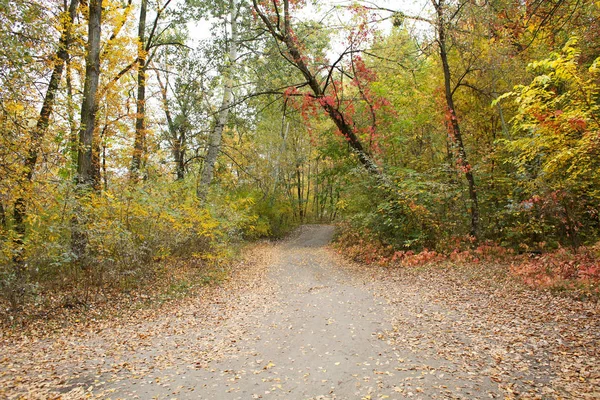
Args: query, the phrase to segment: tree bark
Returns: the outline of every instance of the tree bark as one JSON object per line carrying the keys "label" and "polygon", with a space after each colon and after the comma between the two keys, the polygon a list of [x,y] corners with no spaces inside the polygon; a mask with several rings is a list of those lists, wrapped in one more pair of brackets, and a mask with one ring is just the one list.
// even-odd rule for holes
{"label": "tree bark", "polygon": [[68,150],[69,154],[70,168],[74,170],[77,164],[78,140],[78,132],[75,120],[75,112],[73,92],[71,68],[69,60],[66,61],[66,78],[67,100],[67,108],[69,127],[70,131],[69,136]]}
{"label": "tree bark", "polygon": [[307,173],[305,174],[306,178],[305,180],[306,182],[306,193],[304,201],[305,201],[304,206],[304,216],[306,219],[309,214],[308,212],[309,200],[311,192],[311,166],[310,159],[308,159],[307,166]]}
{"label": "tree bark", "polygon": [[[68,17],[63,24],[53,69],[37,122],[35,127],[32,131],[30,137],[30,144],[24,164],[22,182],[26,187],[31,182],[37,162],[42,141],[48,128],[53,109],[55,103],[55,99],[60,83],[65,63],[69,56],[68,50],[71,39],[72,22],[75,18],[79,4],[79,0],[71,0],[67,12]],[[15,239],[16,249],[13,258],[18,270],[22,268],[22,247],[24,238],[26,231],[25,222],[27,211],[26,198],[22,195],[15,200],[13,214],[16,235]]]}
{"label": "tree bark", "polygon": [[280,166],[282,161],[282,157],[285,153],[286,149],[286,142],[289,132],[289,121],[286,121],[285,106],[284,102],[284,108],[282,118],[281,135],[281,144],[278,152],[273,170],[273,183],[271,193],[271,203],[272,205],[276,195],[276,191],[279,184],[280,178]]}
{"label": "tree bark", "polygon": [[[79,133],[79,143],[77,163],[77,174],[76,178],[78,199],[91,189],[98,190],[100,183],[98,175],[96,171],[98,162],[98,143],[94,143],[94,134],[96,126],[96,115],[98,106],[97,95],[100,71],[100,52],[101,30],[102,0],[90,0],[89,5],[88,38],[86,61],[86,71],[81,112],[81,121]],[[87,245],[87,235],[82,226],[82,222],[85,218],[84,213],[79,207],[72,221],[72,249],[78,260],[82,259],[85,253]]]}
{"label": "tree bark", "polygon": [[204,162],[203,168],[197,188],[197,196],[200,201],[204,202],[214,175],[214,169],[220,150],[223,132],[224,128],[227,123],[230,109],[232,104],[234,70],[237,57],[237,42],[238,38],[237,19],[237,0],[230,0],[230,15],[231,37],[229,45],[228,63],[224,72],[224,89],[222,103],[220,108],[215,126],[209,137],[208,150]]}
{"label": "tree bark", "polygon": [[437,29],[439,50],[444,76],[445,97],[448,115],[450,121],[449,127],[451,138],[455,143],[458,151],[458,158],[457,162],[464,174],[468,184],[468,190],[471,203],[470,211],[471,215],[470,234],[477,239],[479,228],[479,221],[480,217],[476,185],[471,165],[468,160],[462,137],[460,126],[457,115],[453,97],[453,91],[451,81],[451,76],[446,45],[447,43],[447,36],[445,16],[445,7],[444,0],[437,1],[433,0],[433,4],[436,10],[437,18]]}
{"label": "tree bark", "polygon": [[100,54],[101,24],[102,4],[102,0],[90,0],[89,6],[88,39],[86,61],[86,71],[81,112],[81,123],[79,133],[79,142],[77,172],[77,184],[84,185],[93,188],[97,188],[98,182],[95,182],[95,175],[93,161],[94,143],[93,143],[98,103],[96,96],[98,88],[100,69]]}
{"label": "tree bark", "polygon": [[304,222],[303,203],[302,182],[301,173],[301,169],[300,171],[301,165],[297,162],[295,166],[296,184],[297,197],[298,211],[300,223]]}
{"label": "tree bark", "polygon": [[0,228],[2,233],[0,236],[0,240],[4,240],[4,231],[6,230],[7,226],[7,221],[5,209],[1,201],[0,203]]}
{"label": "tree bark", "polygon": [[[283,0],[284,11],[283,26],[277,25],[276,27],[258,5],[257,0],[253,0],[253,5],[254,9],[274,39],[284,44],[290,57],[289,61],[302,73],[315,98],[320,99],[324,97],[324,92],[316,76],[310,69],[306,63],[306,59],[301,52],[295,41],[296,40],[291,28],[291,17],[289,13],[289,0]],[[357,157],[359,161],[368,172],[377,177],[382,184],[387,187],[393,186],[383,174],[375,163],[367,153],[361,143],[352,125],[346,119],[344,113],[333,105],[327,102],[320,102],[320,105],[334,123],[340,132],[346,139],[350,147]]]}
{"label": "tree bark", "polygon": [[145,34],[146,26],[147,0],[142,0],[140,9],[140,13],[138,29],[138,67],[138,73],[137,80],[138,82],[136,104],[136,118],[134,146],[130,171],[130,176],[132,181],[136,181],[139,177],[139,172],[142,167],[146,137],[145,116],[145,100],[146,78],[146,55],[147,47]]}
{"label": "tree bark", "polygon": [[176,125],[173,119],[168,102],[167,93],[167,87],[161,80],[158,70],[156,74],[161,91],[161,95],[163,103],[163,109],[165,113],[171,144],[171,150],[175,164],[176,180],[183,180],[185,177],[185,158],[186,148],[185,150],[186,142],[186,131],[184,127]]}

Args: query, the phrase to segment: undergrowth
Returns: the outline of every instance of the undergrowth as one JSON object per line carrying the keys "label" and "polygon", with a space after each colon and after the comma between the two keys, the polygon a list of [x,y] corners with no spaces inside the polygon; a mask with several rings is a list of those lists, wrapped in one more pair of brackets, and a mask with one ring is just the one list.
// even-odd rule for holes
{"label": "undergrowth", "polygon": [[[89,193],[85,197],[77,196],[71,184],[51,189],[41,187],[36,201],[29,204],[30,213],[27,221],[27,235],[21,244],[9,235],[15,230],[7,229],[7,236],[0,243],[0,321],[13,326],[27,324],[29,320],[42,319],[64,314],[64,310],[87,310],[100,305],[110,308],[110,304],[142,298],[159,300],[182,296],[196,287],[225,280],[227,266],[237,255],[239,245],[250,241],[281,234],[286,230],[286,217],[274,212],[268,218],[258,213],[264,207],[259,196],[251,192],[213,193],[206,203],[202,204],[196,199],[192,181],[133,185],[124,183],[99,193]],[[73,244],[73,232],[78,232],[85,242],[85,252],[79,255]],[[15,253],[22,259],[20,265],[15,262]]]}
{"label": "undergrowth", "polygon": [[454,247],[447,245],[448,251],[438,251],[425,248],[420,251],[399,250],[390,245],[386,245],[367,229],[358,232],[348,224],[341,223],[338,227],[334,243],[334,247],[345,256],[357,262],[390,267],[415,267],[449,262],[456,265],[466,264],[484,267],[492,264],[499,267],[524,284],[532,288],[549,290],[553,292],[567,294],[586,299],[600,300],[600,244],[574,249],[561,248],[544,252],[526,253],[518,254],[514,250],[500,246],[490,241],[474,244],[470,238],[453,241]]}

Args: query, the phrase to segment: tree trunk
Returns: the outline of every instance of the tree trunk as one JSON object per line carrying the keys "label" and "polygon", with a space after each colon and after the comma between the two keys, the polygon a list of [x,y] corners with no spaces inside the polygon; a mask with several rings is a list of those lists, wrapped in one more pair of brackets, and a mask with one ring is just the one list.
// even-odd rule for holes
{"label": "tree trunk", "polygon": [[176,180],[180,181],[185,178],[185,139],[186,137],[184,129],[180,129],[177,136],[174,144],[173,153],[175,161],[176,167]]}
{"label": "tree trunk", "polygon": [[309,200],[311,192],[311,165],[310,160],[308,160],[307,167],[307,173],[305,174],[306,178],[305,180],[306,182],[306,191],[304,207],[304,215],[306,219],[309,214],[308,209],[309,204]]}
{"label": "tree trunk", "polygon": [[183,180],[185,176],[185,160],[186,132],[184,127],[177,126],[173,120],[168,102],[167,93],[167,87],[161,80],[158,70],[156,74],[161,91],[161,95],[163,103],[163,108],[167,121],[167,122],[171,144],[171,150],[175,164],[176,176],[176,180]]}
{"label": "tree trunk", "polygon": [[70,131],[69,136],[68,150],[69,154],[70,168],[75,171],[77,164],[78,140],[78,133],[75,120],[75,111],[73,94],[72,77],[70,61],[67,59],[66,66],[66,78],[67,100],[67,108],[69,127]]}
{"label": "tree trunk", "polygon": [[[89,5],[88,38],[86,61],[86,71],[81,112],[81,121],[79,133],[79,141],[76,182],[78,187],[77,196],[81,197],[90,189],[99,189],[99,183],[94,159],[98,156],[98,144],[93,142],[98,104],[96,96],[98,87],[100,71],[100,50],[101,30],[102,0],[90,0]],[[84,256],[87,244],[87,236],[81,225],[82,212],[78,212],[73,221],[72,242],[73,253],[80,259]]]}
{"label": "tree trunk", "polygon": [[[253,5],[254,9],[274,39],[284,44],[289,54],[291,59],[287,59],[302,73],[315,98],[320,99],[324,97],[324,93],[316,74],[311,72],[297,43],[298,40],[292,31],[290,23],[291,19],[289,12],[289,0],[283,0],[283,6],[284,10],[283,17],[283,27],[279,25],[274,25],[269,16],[265,15],[258,5],[257,0],[253,0]],[[347,141],[351,149],[357,156],[359,161],[367,171],[378,178],[378,179],[385,187],[390,188],[394,186],[380,170],[364,149],[352,125],[346,118],[343,111],[328,102],[320,102],[320,105]]]}
{"label": "tree trunk", "polygon": [[296,179],[296,183],[297,199],[298,207],[299,219],[301,223],[304,222],[303,204],[302,183],[300,164],[296,163],[295,169]]}
{"label": "tree trunk", "polygon": [[142,167],[143,158],[145,147],[146,136],[145,121],[145,100],[146,78],[146,39],[145,34],[146,26],[147,0],[142,0],[141,4],[138,31],[138,74],[137,79],[138,83],[136,105],[136,118],[134,146],[130,171],[130,177],[132,181],[136,181],[139,177],[139,172]]}
{"label": "tree trunk", "polygon": [[433,2],[437,15],[437,28],[439,49],[444,75],[445,96],[449,123],[449,133],[457,148],[458,154],[458,158],[457,162],[460,168],[463,172],[468,183],[468,188],[471,205],[470,209],[471,215],[470,234],[477,238],[479,231],[479,207],[475,181],[471,166],[468,160],[463,142],[453,97],[453,91],[451,83],[451,74],[446,46],[446,26],[444,4],[444,0],[439,0],[439,2]]}
{"label": "tree trunk", "polygon": [[7,226],[7,221],[6,214],[4,206],[2,202],[0,202],[0,229],[2,233],[0,236],[0,240],[4,240],[4,231],[6,230]]}
{"label": "tree trunk", "polygon": [[107,146],[105,141],[103,141],[102,146],[102,169],[103,187],[104,191],[108,191],[108,178],[107,171],[106,156],[106,152]]}
{"label": "tree trunk", "polygon": [[100,50],[101,20],[102,4],[101,0],[90,0],[89,10],[88,33],[88,39],[86,61],[86,71],[81,112],[81,121],[79,133],[79,142],[77,172],[77,184],[96,188],[97,182],[94,182],[95,175],[94,171],[93,162],[94,143],[93,143],[98,103],[96,97],[98,87],[100,71]]}
{"label": "tree trunk", "polygon": [[[65,63],[69,57],[68,48],[71,40],[72,22],[75,18],[77,10],[79,4],[79,0],[71,0],[68,10],[68,16],[63,25],[53,69],[36,126],[31,132],[30,141],[27,158],[25,158],[22,181],[26,186],[31,182],[38,158],[39,153],[43,138],[48,128],[54,105],[56,96],[60,83]],[[17,273],[19,273],[23,263],[22,256],[22,247],[26,229],[25,224],[27,209],[26,200],[24,196],[19,196],[15,202],[13,211],[14,223],[16,235],[15,239],[16,249],[13,260],[17,266]]]}
{"label": "tree trunk", "polygon": [[271,200],[272,205],[276,195],[276,191],[280,180],[280,173],[282,158],[285,153],[286,147],[286,142],[289,132],[289,121],[286,121],[286,111],[287,105],[285,101],[284,101],[282,117],[281,130],[280,136],[281,138],[281,144],[278,152],[276,156],[275,164],[273,170],[273,180]]}
{"label": "tree trunk", "polygon": [[229,47],[228,63],[224,73],[224,90],[222,102],[218,115],[216,124],[209,137],[208,150],[204,162],[199,184],[197,188],[197,196],[200,201],[204,202],[208,193],[209,187],[214,175],[214,167],[220,151],[222,136],[224,128],[227,123],[233,95],[233,87],[234,69],[237,57],[237,42],[238,38],[237,19],[237,0],[230,0],[230,14],[231,36]]}

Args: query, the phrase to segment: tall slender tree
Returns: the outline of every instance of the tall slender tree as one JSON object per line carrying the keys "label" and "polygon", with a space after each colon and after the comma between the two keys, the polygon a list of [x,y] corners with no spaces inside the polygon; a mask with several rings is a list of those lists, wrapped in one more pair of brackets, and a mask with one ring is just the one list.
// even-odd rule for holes
{"label": "tall slender tree", "polygon": [[146,20],[148,0],[141,0],[138,30],[138,37],[137,80],[136,114],[135,127],[135,135],[134,146],[130,170],[132,179],[136,179],[142,165],[142,161],[146,138],[145,104],[146,102],[146,63],[148,46],[146,40]]}
{"label": "tall slender tree", "polygon": [[446,104],[446,117],[451,145],[455,146],[457,151],[457,163],[459,167],[464,174],[468,184],[468,191],[471,204],[470,211],[471,215],[470,234],[475,237],[478,236],[480,215],[477,191],[472,166],[469,162],[463,141],[461,129],[454,100],[454,94],[459,84],[453,86],[450,65],[448,59],[448,27],[450,15],[450,11],[447,4],[444,0],[432,0],[436,13],[436,38],[444,76],[444,96]]}
{"label": "tall slender tree", "polygon": [[142,0],[140,8],[140,14],[138,28],[138,47],[137,68],[137,84],[135,133],[133,151],[130,168],[130,178],[134,181],[138,179],[140,171],[143,168],[144,160],[146,156],[147,137],[146,114],[146,100],[147,72],[155,51],[151,54],[151,50],[155,50],[158,46],[167,44],[174,45],[180,43],[161,43],[160,39],[162,35],[168,29],[159,27],[159,23],[164,16],[165,12],[172,1],[168,0],[162,5],[157,8],[154,20],[149,27],[149,32],[146,34],[146,20],[147,16],[148,0]]}
{"label": "tall slender tree", "polygon": [[216,121],[213,129],[209,136],[208,145],[208,149],[205,157],[202,171],[197,188],[197,196],[201,201],[205,201],[214,173],[214,169],[221,147],[222,138],[224,129],[228,121],[230,110],[233,100],[233,86],[238,47],[238,25],[237,21],[239,10],[237,0],[229,0],[229,6],[230,10],[229,19],[229,23],[231,35],[228,41],[228,58],[223,75],[223,95],[221,105],[218,112]]}
{"label": "tall slender tree", "polygon": [[[69,5],[62,20],[61,27],[61,34],[58,45],[58,48],[53,61],[53,68],[36,125],[30,133],[30,137],[29,146],[25,160],[21,180],[24,186],[28,186],[32,179],[38,159],[42,141],[48,129],[65,64],[69,57],[69,46],[71,42],[72,32],[72,25],[75,18],[79,4],[79,0],[71,0]],[[25,235],[25,220],[27,212],[26,196],[22,195],[16,198],[14,206],[13,213],[16,235],[15,240],[17,247],[14,258],[18,266],[21,262],[23,239]]]}
{"label": "tall slender tree", "polygon": [[90,0],[89,5],[88,28],[88,41],[86,47],[86,62],[85,77],[81,113],[81,120],[79,134],[79,142],[77,172],[76,183],[81,186],[87,186],[91,188],[97,188],[99,183],[96,180],[93,163],[94,139],[94,135],[96,124],[96,115],[98,107],[98,102],[97,95],[100,73],[100,52],[101,32],[102,0]]}
{"label": "tall slender tree", "polygon": [[[100,54],[102,7],[102,0],[90,0],[88,16],[88,40],[86,48],[86,70],[81,111],[81,120],[79,134],[79,143],[76,181],[79,198],[83,197],[85,193],[91,189],[97,190],[100,186],[99,175],[94,172],[98,169],[94,164],[95,158],[93,154],[97,145],[97,139],[95,134],[96,126],[96,115],[98,107],[97,95],[100,73]],[[83,258],[87,245],[87,234],[82,226],[83,212],[79,209],[79,213],[73,218],[72,243],[72,250],[79,260]]]}

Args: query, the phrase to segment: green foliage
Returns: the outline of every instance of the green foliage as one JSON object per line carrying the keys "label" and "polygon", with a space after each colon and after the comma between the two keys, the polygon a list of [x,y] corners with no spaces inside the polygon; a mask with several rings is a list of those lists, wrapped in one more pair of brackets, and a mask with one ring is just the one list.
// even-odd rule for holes
{"label": "green foliage", "polygon": [[359,180],[349,191],[344,193],[344,199],[351,199],[345,203],[343,214],[357,231],[368,230],[377,240],[398,250],[421,250],[427,248],[440,250],[446,250],[451,239],[463,236],[467,241],[464,220],[469,217],[464,205],[463,191],[458,185],[444,184],[435,178],[435,171],[425,174],[411,170],[397,169],[394,179],[396,189],[392,192],[387,188],[366,184]]}
{"label": "green foliage", "polygon": [[380,187],[361,174],[354,177],[344,191],[342,198],[346,205],[343,215],[357,231],[367,230],[386,246],[401,250],[440,249],[446,247],[448,240],[457,236],[465,236],[468,217],[467,201],[459,176],[447,162],[446,148],[447,134],[440,114],[430,112],[437,107],[435,70],[430,60],[417,56],[418,43],[402,28],[396,28],[391,34],[375,44],[374,55],[367,61],[377,73],[377,80],[371,84],[375,92],[390,102],[389,111],[378,113],[378,134],[374,141],[373,152],[384,167],[385,173],[393,184],[393,189]]}
{"label": "green foliage", "polygon": [[271,237],[280,238],[291,231],[296,225],[291,204],[279,196],[274,198],[262,198],[255,202],[252,208],[254,213],[258,216],[256,226],[252,233],[254,237]]}
{"label": "green foliage", "polygon": [[[107,1],[103,14],[102,70],[96,128],[92,142],[94,172],[104,186],[83,196],[72,186],[86,51],[85,3],[76,13],[66,67],[56,86],[53,111],[43,132],[34,132],[53,66],[64,15],[63,5],[34,0],[29,2],[0,0],[0,249],[0,290],[15,305],[25,292],[42,297],[53,289],[118,287],[129,290],[154,274],[170,274],[167,261],[188,259],[220,271],[222,261],[231,256],[234,242],[282,236],[298,223],[345,220],[357,253],[374,253],[373,260],[401,259],[407,265],[438,259],[440,253],[461,262],[472,249],[497,252],[496,244],[526,252],[592,244],[600,237],[600,59],[598,55],[598,5],[591,3],[573,5],[573,13],[559,3],[546,20],[544,6],[532,11],[521,3],[448,4],[447,37],[451,87],[469,165],[461,165],[456,140],[447,130],[453,114],[448,112],[439,53],[426,36],[414,32],[401,10],[389,15],[396,23],[390,32],[377,31],[376,12],[353,6],[355,18],[332,22],[335,17],[315,21],[298,12],[305,2],[293,2],[292,39],[307,69],[302,72],[280,44],[263,34],[263,23],[246,3],[187,1],[186,5],[171,3],[160,19],[170,21],[148,50],[147,93],[158,93],[158,100],[146,102],[142,181],[132,184],[123,172],[130,168],[136,116],[137,12],[123,2]],[[233,84],[235,103],[226,124],[208,200],[200,206],[195,194],[206,153],[208,132],[214,130],[229,45],[225,20],[232,4],[238,4],[239,43],[252,44],[240,55]],[[357,170],[357,158],[331,117],[322,112],[324,104],[335,107],[385,177],[386,186]],[[466,167],[473,173],[480,212],[479,244],[468,235],[471,206],[464,177]],[[188,38],[187,21],[194,15],[215,28],[213,38],[198,41]],[[14,214],[16,199],[26,202],[24,228]],[[309,90],[305,74],[312,74],[323,87],[322,94]],[[173,294],[189,290],[186,277],[172,283]],[[83,257],[73,250],[72,237],[85,238]],[[37,155],[32,170],[27,167],[33,149]],[[513,24],[512,15],[522,15],[523,24]],[[569,35],[579,35],[583,41],[565,40]],[[341,48],[345,53],[328,58]]]}
{"label": "green foliage", "polygon": [[[158,261],[170,258],[197,259],[204,265],[216,267],[232,256],[233,244],[241,240],[269,236],[273,232],[282,233],[285,228],[277,209],[271,210],[274,222],[264,215],[258,216],[258,211],[265,208],[265,204],[257,204],[255,193],[228,195],[218,198],[207,208],[200,206],[195,197],[191,181],[174,182],[156,181],[140,185],[118,184],[103,193],[90,193],[83,198],[76,197],[72,184],[65,184],[46,192],[40,191],[28,220],[28,234],[25,240],[23,252],[26,266],[25,275],[29,286],[18,289],[32,294],[45,292],[49,287],[76,286],[98,288],[120,286],[126,288],[157,273]],[[0,281],[7,295],[17,293],[7,290],[24,284],[17,279],[13,265],[14,243],[9,236],[2,243],[0,258]],[[84,232],[87,244],[85,256],[78,260],[73,251],[71,235],[74,229]]]}
{"label": "green foliage", "polygon": [[514,121],[517,138],[503,141],[507,150],[515,155],[508,160],[518,168],[519,174],[553,184],[559,182],[564,185],[575,186],[598,183],[600,162],[597,136],[600,126],[598,115],[600,108],[600,87],[597,82],[600,77],[600,58],[596,59],[586,71],[581,71],[577,61],[579,54],[576,40],[572,39],[560,53],[554,53],[547,59],[529,64],[529,69],[537,75],[530,84],[517,86],[513,92],[506,94],[500,98],[512,97],[518,108]]}
{"label": "green foliage", "polygon": [[503,95],[501,99],[511,98],[517,108],[514,119],[513,138],[500,140],[507,164],[515,168],[512,177],[517,186],[513,192],[513,204],[510,211],[515,215],[515,229],[522,231],[514,236],[516,240],[530,242],[533,237],[539,242],[552,242],[576,246],[583,243],[593,243],[598,238],[600,195],[600,143],[598,137],[600,130],[600,87],[598,83],[600,76],[600,58],[596,59],[589,68],[583,68],[578,64],[579,53],[576,39],[571,39],[560,52],[553,53],[547,59],[531,63],[528,68],[536,75],[530,84],[516,86],[513,92]]}
{"label": "green foliage", "polygon": [[[480,240],[489,240],[522,252],[551,250],[561,246],[577,246],[594,243],[599,237],[599,174],[600,168],[598,60],[584,66],[580,64],[576,41],[570,40],[561,52],[554,53],[547,59],[531,63],[528,70],[536,75],[530,84],[516,86],[513,92],[501,96],[489,109],[489,99],[480,92],[456,92],[463,106],[461,122],[475,173],[482,218]],[[379,146],[386,173],[396,184],[393,194],[364,181],[364,177],[357,178],[344,192],[345,216],[357,231],[368,230],[375,240],[399,250],[411,249],[417,251],[427,248],[447,253],[472,245],[465,228],[469,220],[469,204],[459,170],[451,159],[456,158],[443,128],[444,121],[436,120],[429,111],[437,106],[434,72],[423,59],[417,71],[389,73],[395,66],[387,59],[377,60],[373,68],[380,72],[372,87],[388,99],[399,114],[382,118],[387,129]],[[377,50],[390,57],[411,54],[410,41],[398,31],[385,39]],[[499,84],[496,71],[491,77],[475,76],[482,88]],[[503,99],[514,99],[514,107]],[[409,56],[402,59],[411,63]],[[515,68],[514,59],[509,67]]]}
{"label": "green foliage", "polygon": [[228,192],[216,193],[211,206],[216,217],[221,223],[222,229],[226,231],[230,237],[239,240],[252,240],[271,237],[279,237],[288,232],[291,227],[292,216],[290,206],[284,202],[268,199],[259,191],[246,188]]}

